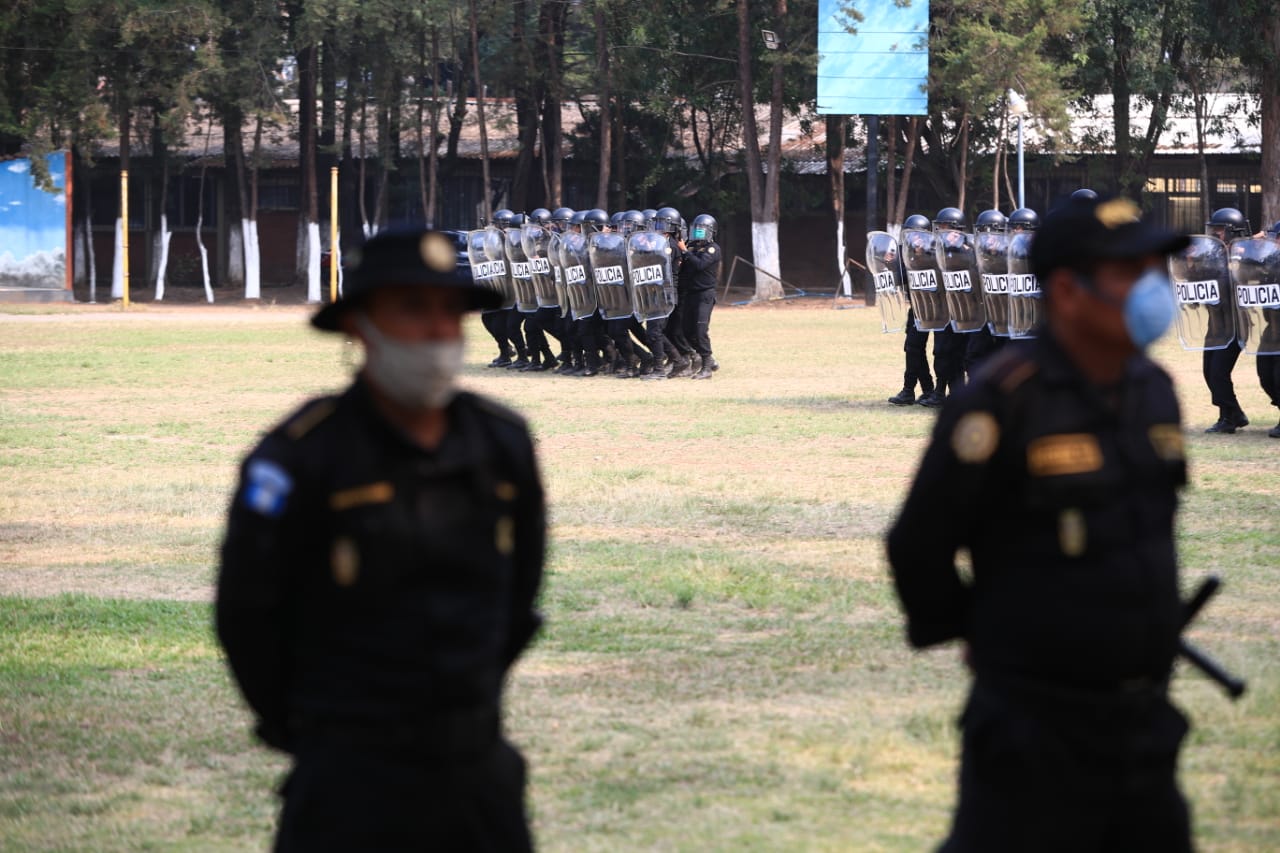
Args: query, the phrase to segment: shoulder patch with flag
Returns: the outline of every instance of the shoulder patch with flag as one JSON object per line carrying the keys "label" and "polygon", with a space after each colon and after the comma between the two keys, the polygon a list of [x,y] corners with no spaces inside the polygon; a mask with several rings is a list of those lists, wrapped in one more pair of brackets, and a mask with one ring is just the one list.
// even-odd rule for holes
{"label": "shoulder patch with flag", "polygon": [[279,517],[285,510],[287,499],[293,488],[292,478],[281,466],[268,460],[256,459],[249,462],[246,472],[246,480],[242,499],[249,510],[269,518]]}

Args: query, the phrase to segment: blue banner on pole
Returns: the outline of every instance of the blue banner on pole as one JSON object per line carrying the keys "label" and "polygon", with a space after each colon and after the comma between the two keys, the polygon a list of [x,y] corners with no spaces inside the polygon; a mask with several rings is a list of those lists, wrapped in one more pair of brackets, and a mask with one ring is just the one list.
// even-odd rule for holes
{"label": "blue banner on pole", "polygon": [[817,113],[838,115],[927,115],[929,0],[819,0]]}

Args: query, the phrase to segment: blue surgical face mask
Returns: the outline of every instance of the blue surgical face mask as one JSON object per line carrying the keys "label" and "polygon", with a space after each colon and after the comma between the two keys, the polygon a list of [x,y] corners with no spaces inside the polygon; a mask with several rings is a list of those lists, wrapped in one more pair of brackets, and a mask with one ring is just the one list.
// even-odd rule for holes
{"label": "blue surgical face mask", "polygon": [[1175,320],[1177,308],[1170,279],[1159,267],[1151,267],[1146,269],[1129,290],[1122,303],[1099,292],[1091,279],[1081,278],[1085,286],[1101,300],[1121,307],[1127,332],[1133,344],[1140,350],[1144,350],[1166,333]]}
{"label": "blue surgical face mask", "polygon": [[1160,268],[1150,267],[1142,274],[1130,290],[1123,304],[1123,312],[1126,328],[1133,343],[1139,350],[1144,350],[1166,333],[1174,321],[1177,307],[1169,278]]}

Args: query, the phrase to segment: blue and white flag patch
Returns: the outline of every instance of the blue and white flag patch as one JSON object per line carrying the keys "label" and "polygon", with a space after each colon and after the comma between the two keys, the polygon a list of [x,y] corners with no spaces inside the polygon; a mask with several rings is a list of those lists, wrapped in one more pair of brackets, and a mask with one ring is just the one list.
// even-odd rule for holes
{"label": "blue and white flag patch", "polygon": [[268,518],[278,518],[285,510],[287,499],[293,488],[293,481],[286,471],[276,463],[266,460],[259,459],[250,461],[246,473],[246,484],[242,494],[246,508]]}

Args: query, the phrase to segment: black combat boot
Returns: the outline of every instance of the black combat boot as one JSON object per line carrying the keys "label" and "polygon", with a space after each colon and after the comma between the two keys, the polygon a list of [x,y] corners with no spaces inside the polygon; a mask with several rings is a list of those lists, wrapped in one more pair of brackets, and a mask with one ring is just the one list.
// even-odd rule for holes
{"label": "black combat boot", "polygon": [[690,376],[694,373],[691,360],[682,356],[679,360],[672,362],[670,371],[667,374],[667,378],[678,378]]}
{"label": "black combat boot", "polygon": [[911,405],[915,403],[916,399],[913,387],[904,386],[901,391],[897,394],[888,398],[888,402],[894,405],[901,406]]}
{"label": "black combat boot", "polygon": [[697,372],[690,377],[693,379],[708,379],[712,378],[714,368],[711,365],[715,363],[710,355],[700,358],[701,364]]}
{"label": "black combat boot", "polygon": [[1280,423],[1278,423],[1277,426],[1268,431],[1268,436],[1274,438],[1280,438]]}

